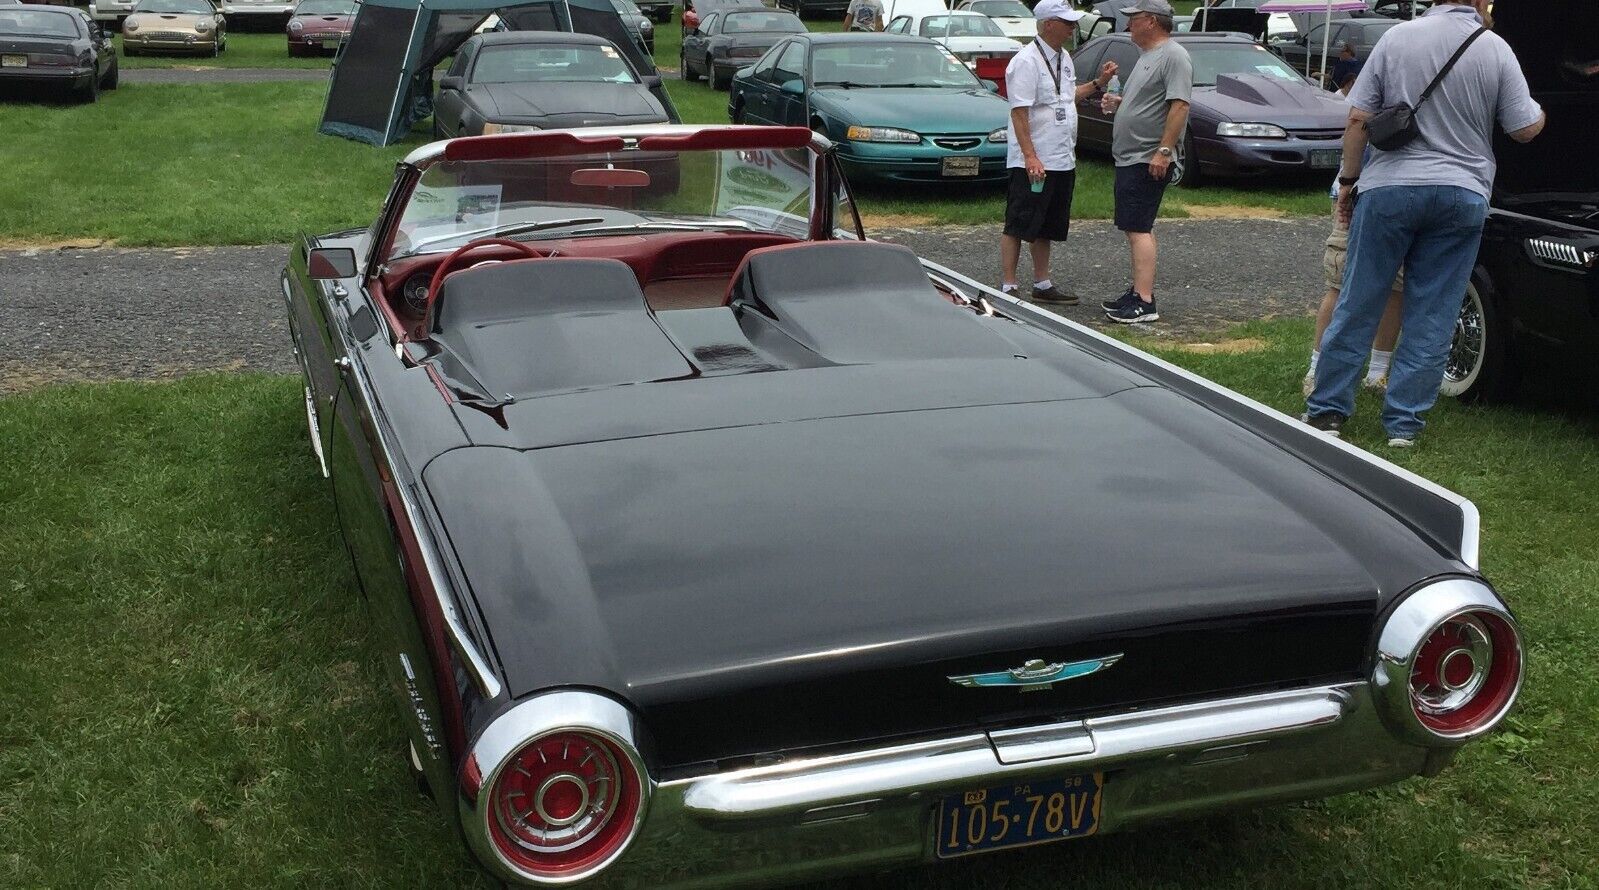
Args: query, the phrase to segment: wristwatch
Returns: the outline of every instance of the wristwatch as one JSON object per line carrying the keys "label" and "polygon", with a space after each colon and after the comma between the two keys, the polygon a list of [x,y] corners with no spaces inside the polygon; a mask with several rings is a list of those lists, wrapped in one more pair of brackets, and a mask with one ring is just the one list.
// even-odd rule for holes
{"label": "wristwatch", "polygon": [[1351,186],[1357,183],[1359,176],[1358,174],[1355,176],[1348,177],[1341,175],[1337,176],[1337,180],[1340,185]]}
{"label": "wristwatch", "polygon": [[1166,146],[1161,146],[1157,149],[1157,153],[1164,157],[1172,157],[1174,153],[1173,148]]}

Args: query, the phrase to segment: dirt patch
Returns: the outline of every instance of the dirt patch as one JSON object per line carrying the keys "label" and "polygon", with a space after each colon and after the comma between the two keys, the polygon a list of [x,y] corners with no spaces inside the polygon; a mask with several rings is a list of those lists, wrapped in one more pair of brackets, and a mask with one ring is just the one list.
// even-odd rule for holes
{"label": "dirt patch", "polygon": [[921,214],[895,214],[891,213],[875,214],[862,214],[862,224],[869,230],[883,228],[902,229],[936,225],[936,220],[933,216]]}
{"label": "dirt patch", "polygon": [[1180,207],[1194,219],[1281,219],[1286,217],[1286,213],[1280,209],[1229,204],[1215,204],[1203,205],[1182,203]]}
{"label": "dirt patch", "polygon": [[1171,344],[1171,348],[1191,354],[1245,354],[1265,350],[1270,346],[1267,341],[1256,338],[1241,338],[1217,342],[1177,343]]}
{"label": "dirt patch", "polygon": [[62,240],[41,240],[8,238],[0,237],[0,250],[17,250],[35,252],[76,249],[91,249],[115,246],[116,242],[110,239],[85,238]]}

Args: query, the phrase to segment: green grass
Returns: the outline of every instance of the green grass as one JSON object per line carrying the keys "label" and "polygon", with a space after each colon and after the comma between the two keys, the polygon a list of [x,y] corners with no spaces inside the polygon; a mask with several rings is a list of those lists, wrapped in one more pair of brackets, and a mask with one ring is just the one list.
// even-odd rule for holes
{"label": "green grass", "polygon": [[168,68],[258,68],[327,69],[331,64],[332,56],[290,57],[287,52],[286,39],[282,33],[237,33],[229,32],[226,39],[226,49],[216,57],[167,54],[138,56],[130,58],[123,52],[121,34],[116,37],[120,66],[125,69]]}
{"label": "green grass", "polygon": [[[0,887],[481,887],[458,840],[406,777],[399,713],[382,684],[363,603],[344,555],[326,482],[313,470],[297,381],[285,377],[209,375],[167,384],[68,385],[0,399],[0,498],[7,516],[0,528]],[[1594,887],[1599,870],[1599,690],[1593,655],[1599,636],[1599,569],[1591,550],[1599,530],[1599,424],[1588,410],[1467,407],[1444,403],[1415,451],[1386,455],[1474,499],[1483,513],[1483,566],[1520,615],[1528,645],[1529,680],[1507,731],[1469,747],[1442,776],[1363,793],[859,879],[848,887],[1052,890],[1067,884],[1111,888],[1268,888]],[[1280,408],[1296,410],[1309,321],[1247,325],[1234,336],[1259,341],[1256,352],[1196,355],[1166,344],[1169,357]],[[1364,395],[1349,435],[1357,446],[1380,448],[1375,401]]]}
{"label": "green grass", "polygon": [[0,106],[0,170],[0,240],[107,239],[126,245],[201,245],[285,242],[299,231],[326,231],[369,224],[378,212],[392,176],[393,164],[415,144],[378,148],[316,132],[325,93],[322,83],[171,85],[127,84],[90,106],[19,104]]}

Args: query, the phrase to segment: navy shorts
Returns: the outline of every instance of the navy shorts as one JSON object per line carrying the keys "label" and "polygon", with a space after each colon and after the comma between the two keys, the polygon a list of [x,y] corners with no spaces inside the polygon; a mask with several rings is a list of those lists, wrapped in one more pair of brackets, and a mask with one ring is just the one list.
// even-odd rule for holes
{"label": "navy shorts", "polygon": [[1032,192],[1030,180],[1024,168],[1010,168],[1003,234],[1029,242],[1041,239],[1049,241],[1065,241],[1069,235],[1070,216],[1075,180],[1075,170],[1061,171],[1047,171],[1041,192]]}
{"label": "navy shorts", "polygon": [[1171,179],[1173,168],[1169,168],[1165,179],[1155,179],[1150,173],[1147,163],[1115,167],[1114,199],[1115,203],[1114,218],[1115,227],[1121,231],[1133,233],[1151,233],[1165,190]]}

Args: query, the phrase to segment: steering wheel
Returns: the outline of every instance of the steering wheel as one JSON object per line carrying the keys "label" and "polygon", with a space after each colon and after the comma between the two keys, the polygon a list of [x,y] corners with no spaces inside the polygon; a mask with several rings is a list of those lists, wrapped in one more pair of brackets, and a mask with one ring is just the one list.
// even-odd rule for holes
{"label": "steering wheel", "polygon": [[464,256],[480,248],[491,246],[509,247],[519,252],[526,258],[541,258],[545,255],[526,243],[503,238],[485,238],[472,241],[452,252],[437,267],[430,281],[427,292],[424,317],[431,321],[441,285],[446,276],[460,264]]}

